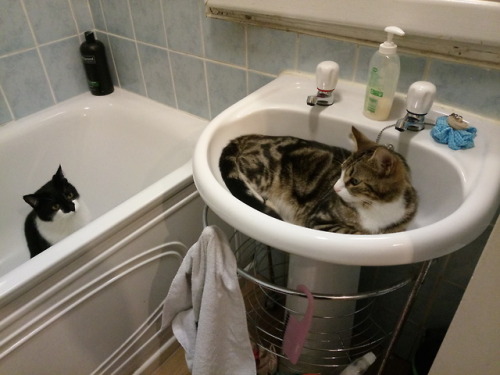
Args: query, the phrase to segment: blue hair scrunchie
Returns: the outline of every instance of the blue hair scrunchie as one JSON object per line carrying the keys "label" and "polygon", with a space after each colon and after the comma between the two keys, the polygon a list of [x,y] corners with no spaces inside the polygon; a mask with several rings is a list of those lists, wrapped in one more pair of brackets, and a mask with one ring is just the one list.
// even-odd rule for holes
{"label": "blue hair scrunchie", "polygon": [[447,120],[449,116],[442,116],[437,119],[435,126],[431,130],[431,135],[436,142],[443,144],[447,144],[451,149],[455,150],[468,149],[474,147],[474,138],[476,137],[477,129],[474,127],[470,127],[470,126],[465,129],[458,130],[453,128],[449,125]]}

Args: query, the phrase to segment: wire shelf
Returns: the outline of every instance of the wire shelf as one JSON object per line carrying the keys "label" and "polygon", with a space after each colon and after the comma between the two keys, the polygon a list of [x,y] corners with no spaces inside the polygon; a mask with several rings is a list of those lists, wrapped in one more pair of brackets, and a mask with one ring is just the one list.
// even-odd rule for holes
{"label": "wire shelf", "polygon": [[238,272],[245,301],[249,330],[252,340],[261,348],[280,358],[280,371],[294,373],[301,371],[312,372],[316,371],[322,374],[336,374],[355,359],[370,351],[375,352],[379,351],[391,333],[383,328],[374,318],[373,313],[375,305],[380,298],[396,291],[411,283],[412,275],[375,289],[348,294],[334,294],[312,293],[316,304],[323,304],[322,312],[332,309],[333,314],[314,315],[312,327],[308,335],[298,363],[293,366],[282,352],[283,338],[289,317],[293,315],[300,321],[304,314],[290,306],[290,299],[301,299],[305,301],[305,293],[287,287],[288,254],[260,243],[236,231],[230,240],[238,263]]}

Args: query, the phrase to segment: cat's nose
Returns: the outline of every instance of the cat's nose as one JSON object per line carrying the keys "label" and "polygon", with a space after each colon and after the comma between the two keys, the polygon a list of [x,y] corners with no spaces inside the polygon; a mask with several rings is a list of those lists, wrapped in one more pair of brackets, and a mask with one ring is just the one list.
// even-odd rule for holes
{"label": "cat's nose", "polygon": [[75,205],[71,200],[70,202],[66,202],[66,203],[63,208],[63,210],[65,213],[74,212],[75,210]]}
{"label": "cat's nose", "polygon": [[343,188],[343,184],[342,184],[338,182],[334,184],[334,189],[336,193],[339,193]]}

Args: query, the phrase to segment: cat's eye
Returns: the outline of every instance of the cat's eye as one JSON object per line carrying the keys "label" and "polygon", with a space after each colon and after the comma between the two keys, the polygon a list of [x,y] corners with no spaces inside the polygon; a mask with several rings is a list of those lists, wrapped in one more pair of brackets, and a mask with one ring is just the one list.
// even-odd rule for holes
{"label": "cat's eye", "polygon": [[69,192],[65,194],[65,197],[68,199],[73,199],[74,195],[72,192]]}
{"label": "cat's eye", "polygon": [[56,211],[60,209],[60,205],[58,204],[53,204],[51,207],[52,210],[55,211]]}
{"label": "cat's eye", "polygon": [[362,182],[361,181],[355,178],[351,178],[349,181],[349,185],[350,184],[354,186],[358,185]]}

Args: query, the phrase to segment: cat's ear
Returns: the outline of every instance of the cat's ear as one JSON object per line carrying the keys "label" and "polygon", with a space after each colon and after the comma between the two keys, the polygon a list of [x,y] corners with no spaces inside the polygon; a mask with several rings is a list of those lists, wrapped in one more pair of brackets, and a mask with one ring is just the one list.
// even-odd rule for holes
{"label": "cat's ear", "polygon": [[65,177],[63,173],[61,165],[59,165],[57,172],[53,175],[52,179],[53,183],[57,184],[58,183],[63,182],[65,181]]}
{"label": "cat's ear", "polygon": [[63,179],[64,177],[64,176],[61,165],[59,165],[58,169],[55,175],[56,176],[60,179]]}
{"label": "cat's ear", "polygon": [[369,160],[375,164],[377,169],[380,176],[389,176],[393,172],[396,160],[394,155],[385,147],[379,147],[375,149],[375,150],[372,156]]}
{"label": "cat's ear", "polygon": [[39,201],[37,197],[33,194],[31,194],[23,196],[24,201],[30,205],[30,206],[34,208],[38,205]]}
{"label": "cat's ear", "polygon": [[359,151],[367,149],[377,145],[376,143],[366,137],[366,136],[353,126],[352,129],[352,134],[356,143],[357,147],[357,151]]}

